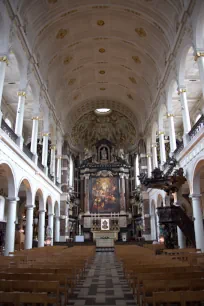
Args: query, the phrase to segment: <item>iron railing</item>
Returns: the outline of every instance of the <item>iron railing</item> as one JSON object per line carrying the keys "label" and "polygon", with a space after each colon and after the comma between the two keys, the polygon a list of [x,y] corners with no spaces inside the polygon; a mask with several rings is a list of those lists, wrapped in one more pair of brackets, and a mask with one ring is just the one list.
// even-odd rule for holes
{"label": "iron railing", "polygon": [[38,159],[38,167],[43,171],[44,171],[44,167],[40,161]]}
{"label": "iron railing", "polygon": [[32,161],[33,155],[33,154],[26,145],[23,145],[23,151]]}
{"label": "iron railing", "polygon": [[17,142],[15,141],[19,138],[18,137],[15,133],[8,125],[5,121],[6,120],[2,119],[1,127],[4,132],[15,142]]}
{"label": "iron railing", "polygon": [[188,133],[190,140],[194,138],[199,131],[204,127],[204,115],[202,115],[192,128],[190,132]]}

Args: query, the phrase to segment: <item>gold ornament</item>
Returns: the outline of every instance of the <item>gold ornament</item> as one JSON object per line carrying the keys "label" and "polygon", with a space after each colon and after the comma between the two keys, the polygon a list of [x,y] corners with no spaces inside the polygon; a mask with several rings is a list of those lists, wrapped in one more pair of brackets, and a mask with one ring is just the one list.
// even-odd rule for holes
{"label": "gold ornament", "polygon": [[7,56],[3,56],[1,57],[0,58],[0,62],[5,62],[8,66],[8,60]]}
{"label": "gold ornament", "polygon": [[102,91],[106,90],[106,88],[100,88],[101,92]]}
{"label": "gold ornament", "polygon": [[67,35],[68,31],[69,30],[64,29],[60,29],[57,34],[56,37],[58,39],[62,39]]}
{"label": "gold ornament", "polygon": [[67,56],[64,60],[64,64],[69,64],[73,58],[71,56]]}
{"label": "gold ornament", "polygon": [[102,20],[98,20],[97,23],[98,26],[102,26],[106,23]]}
{"label": "gold ornament", "polygon": [[77,80],[73,78],[68,81],[68,85],[73,85],[76,81]]}
{"label": "gold ornament", "polygon": [[105,49],[104,48],[100,48],[99,51],[101,53],[105,53]]}
{"label": "gold ornament", "polygon": [[141,37],[146,37],[147,35],[146,31],[142,28],[141,27],[139,28],[135,28],[135,32]]}
{"label": "gold ornament", "polygon": [[129,77],[129,79],[133,84],[137,84],[137,83],[134,77]]}
{"label": "gold ornament", "polygon": [[103,75],[104,73],[105,75],[105,71],[104,70],[100,70],[99,73]]}
{"label": "gold ornament", "polygon": [[26,97],[26,92],[24,91],[20,91],[16,94],[19,96]]}
{"label": "gold ornament", "polygon": [[141,64],[141,61],[139,57],[137,56],[132,56],[132,60],[133,59],[135,63],[140,64]]}

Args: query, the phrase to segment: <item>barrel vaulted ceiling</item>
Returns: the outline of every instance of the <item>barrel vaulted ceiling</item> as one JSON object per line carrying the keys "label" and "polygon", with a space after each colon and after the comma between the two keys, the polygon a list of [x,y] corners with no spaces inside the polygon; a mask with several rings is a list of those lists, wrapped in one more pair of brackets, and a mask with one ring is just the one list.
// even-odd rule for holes
{"label": "barrel vaulted ceiling", "polygon": [[71,135],[71,130],[80,117],[98,107],[108,107],[116,111],[122,112],[136,128],[138,134],[142,131],[158,89],[158,85],[164,71],[169,50],[175,39],[183,9],[182,0],[61,0],[20,0],[18,10],[24,26],[25,34],[38,63],[39,68],[57,112],[66,132]]}

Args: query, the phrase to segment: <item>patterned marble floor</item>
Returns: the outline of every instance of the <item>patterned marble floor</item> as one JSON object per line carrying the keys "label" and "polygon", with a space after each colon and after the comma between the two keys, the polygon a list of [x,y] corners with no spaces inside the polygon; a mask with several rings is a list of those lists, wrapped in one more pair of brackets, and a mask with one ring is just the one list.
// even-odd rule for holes
{"label": "patterned marble floor", "polygon": [[124,278],[121,266],[117,261],[114,253],[110,252],[103,252],[99,253],[96,253],[94,261],[91,265],[87,270],[87,274],[85,280],[81,281],[75,290],[74,295],[70,299],[68,305],[80,306],[89,305],[95,305],[99,306],[105,305],[107,306],[112,305],[121,306],[136,305],[135,301],[127,283]]}

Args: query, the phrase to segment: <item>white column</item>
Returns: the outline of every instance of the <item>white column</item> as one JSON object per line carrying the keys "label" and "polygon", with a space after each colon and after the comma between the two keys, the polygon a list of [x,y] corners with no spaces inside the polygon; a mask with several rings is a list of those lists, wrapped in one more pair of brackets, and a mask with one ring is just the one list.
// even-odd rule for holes
{"label": "white column", "polygon": [[53,245],[53,223],[54,215],[52,214],[48,214],[48,226],[51,230],[51,245]]}
{"label": "white column", "polygon": [[39,121],[39,117],[37,116],[32,118],[33,122],[32,127],[31,145],[31,152],[35,155],[37,155],[37,147],[38,133]]}
{"label": "white column", "polygon": [[85,178],[84,185],[85,186],[84,191],[85,197],[84,201],[85,211],[86,214],[90,214],[89,205],[89,182],[90,174],[85,174]]}
{"label": "white column", "polygon": [[159,140],[160,148],[160,152],[161,166],[166,162],[166,153],[165,148],[164,137],[164,133],[165,132],[161,131],[159,133]]}
{"label": "white column", "polygon": [[45,233],[45,212],[46,211],[42,210],[40,211],[39,212],[39,217],[38,232],[38,247],[44,247]]}
{"label": "white column", "polygon": [[59,216],[55,216],[55,242],[59,242],[60,236],[60,217]]}
{"label": "white column", "polygon": [[6,56],[0,56],[0,127],[1,125],[2,117],[1,106],[3,91],[5,77],[6,65],[7,63],[8,65],[8,60]]}
{"label": "white column", "polygon": [[120,179],[120,214],[122,211],[122,213],[126,211],[125,195],[125,180],[124,175],[122,172],[120,175],[119,173]]}
{"label": "white column", "polygon": [[185,236],[179,227],[177,225],[177,231],[178,241],[178,245],[180,249],[185,248],[186,248],[186,238]]}
{"label": "white column", "polygon": [[147,161],[148,175],[149,179],[152,175],[152,164],[151,155],[149,154],[147,154]]}
{"label": "white column", "polygon": [[18,97],[18,103],[17,114],[15,128],[15,132],[16,134],[19,138],[19,144],[22,149],[23,142],[23,138],[22,135],[23,129],[24,111],[26,95],[26,92],[24,91],[20,91],[17,93]]}
{"label": "white column", "polygon": [[196,247],[197,249],[201,249],[202,252],[204,252],[204,232],[202,214],[200,198],[202,196],[199,194],[193,194],[191,195],[192,201],[193,210],[194,222],[195,237],[196,243]]}
{"label": "white column", "polygon": [[185,86],[183,86],[178,89],[178,93],[180,96],[182,112],[183,125],[184,129],[184,145],[186,145],[188,141],[188,133],[191,129],[190,117],[188,105],[186,90]]}
{"label": "white column", "polygon": [[51,147],[51,159],[50,172],[51,176],[52,176],[54,177],[54,181],[55,181],[55,162],[56,158],[55,153],[56,147],[57,146],[53,145]]}
{"label": "white column", "polygon": [[204,51],[202,50],[197,50],[195,54],[195,61],[197,61],[199,70],[199,74],[202,86],[201,84],[201,86],[203,94],[204,97]]}
{"label": "white column", "polygon": [[45,168],[45,172],[47,172],[47,167],[48,151],[48,143],[49,133],[44,133],[43,136],[43,142],[42,157],[42,164]]}
{"label": "white column", "polygon": [[158,168],[158,164],[157,149],[157,144],[155,143],[156,144],[152,144],[152,150],[153,164],[153,169]]}
{"label": "white column", "polygon": [[19,198],[8,198],[8,206],[7,219],[6,230],[5,247],[5,251],[4,255],[7,256],[9,255],[9,252],[14,252],[15,238],[15,230],[16,218],[16,214],[17,200],[18,202]]}
{"label": "white column", "polygon": [[69,169],[69,187],[72,188],[73,188],[74,176],[73,161],[72,157],[70,154]]}
{"label": "white column", "polygon": [[25,249],[30,249],[32,248],[33,236],[33,206],[27,206],[26,209],[27,209],[26,212],[26,223],[25,240]]}
{"label": "white column", "polygon": [[57,181],[60,185],[61,183],[61,161],[62,157],[60,156],[58,156],[57,159]]}
{"label": "white column", "polygon": [[169,131],[170,143],[170,148],[172,154],[176,149],[176,137],[175,132],[174,119],[174,115],[170,113],[167,114],[167,115],[169,127]]}

